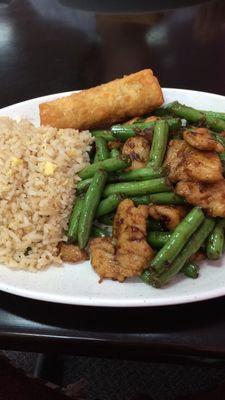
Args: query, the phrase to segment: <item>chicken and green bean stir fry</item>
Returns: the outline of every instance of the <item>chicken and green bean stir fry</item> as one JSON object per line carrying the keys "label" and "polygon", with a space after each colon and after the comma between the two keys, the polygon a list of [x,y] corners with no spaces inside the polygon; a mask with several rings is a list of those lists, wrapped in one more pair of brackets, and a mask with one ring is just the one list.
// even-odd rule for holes
{"label": "chicken and green bean stir fry", "polygon": [[211,111],[203,111],[188,107],[176,101],[154,111],[151,115],[134,118],[123,124],[113,125],[110,129],[91,131],[95,140],[90,156],[91,164],[78,173],[81,179],[77,186],[77,198],[72,211],[67,234],[69,243],[63,245],[68,261],[79,261],[90,257],[92,266],[102,280],[108,278],[122,282],[127,278],[137,276],[144,282],[158,288],[167,284],[178,274],[191,278],[197,278],[199,274],[199,264],[203,259],[216,260],[221,257],[224,249],[225,207],[225,181],[224,177],[225,157],[225,114]]}

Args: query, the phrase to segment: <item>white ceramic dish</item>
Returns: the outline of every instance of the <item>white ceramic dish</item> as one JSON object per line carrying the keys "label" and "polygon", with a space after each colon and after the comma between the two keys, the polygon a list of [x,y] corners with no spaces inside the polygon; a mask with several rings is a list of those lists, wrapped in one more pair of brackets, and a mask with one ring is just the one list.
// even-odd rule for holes
{"label": "white ceramic dish", "polygon": [[[2,265],[0,267],[0,290],[29,298],[54,302],[80,305],[121,307],[161,306],[198,301],[217,297],[225,295],[225,257],[218,262],[206,262],[201,265],[200,277],[196,280],[187,279],[181,275],[168,286],[162,289],[155,289],[144,284],[138,279],[127,280],[124,284],[108,280],[99,284],[98,279],[89,262],[76,265],[65,264],[64,267],[51,267],[44,271],[34,273],[12,270]],[[165,88],[164,92],[165,102],[176,100],[200,109],[208,109],[225,112],[225,97],[219,95],[187,90]],[[7,107],[0,110],[0,115],[8,116],[15,119],[27,118],[37,125],[39,124],[38,103],[70,94],[68,92],[30,100]]]}

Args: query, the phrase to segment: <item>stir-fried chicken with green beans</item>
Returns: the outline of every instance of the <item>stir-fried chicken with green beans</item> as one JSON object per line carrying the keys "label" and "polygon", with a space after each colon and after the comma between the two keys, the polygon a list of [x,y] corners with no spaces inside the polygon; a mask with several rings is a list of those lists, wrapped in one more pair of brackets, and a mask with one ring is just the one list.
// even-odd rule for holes
{"label": "stir-fried chicken with green beans", "polygon": [[153,112],[152,115],[133,118],[122,125],[113,125],[110,129],[104,130],[92,131],[95,143],[91,153],[91,164],[78,173],[81,179],[77,186],[77,198],[72,211],[67,233],[69,241],[61,246],[62,257],[69,261],[66,246],[74,246],[76,257],[80,249],[80,262],[89,253],[93,268],[102,279],[110,278],[121,282],[130,277],[140,277],[142,281],[155,287],[161,287],[169,282],[179,273],[193,279],[199,276],[198,262],[205,258],[212,260],[219,259],[224,252],[225,206],[225,182],[224,175],[225,149],[225,113],[197,110],[177,102],[173,102]]}

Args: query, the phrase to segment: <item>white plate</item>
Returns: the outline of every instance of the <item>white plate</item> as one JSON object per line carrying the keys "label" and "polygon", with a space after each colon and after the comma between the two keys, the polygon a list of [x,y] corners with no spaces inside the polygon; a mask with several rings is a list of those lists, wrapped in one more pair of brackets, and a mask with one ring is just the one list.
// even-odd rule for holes
{"label": "white plate", "polygon": [[[123,284],[109,280],[98,284],[98,277],[93,270],[89,262],[76,265],[65,264],[64,267],[51,267],[46,270],[36,273],[12,270],[2,265],[0,269],[0,290],[25,297],[41,300],[78,305],[105,306],[113,306],[124,307],[133,306],[137,307],[144,306],[150,306],[167,305],[199,301],[225,295],[225,261],[225,257],[218,262],[206,262],[201,265],[200,276],[196,281],[180,276],[164,289],[156,289],[144,284],[138,279],[128,280]],[[225,112],[225,97],[214,94],[178,89],[163,89],[165,102],[176,100],[200,109],[209,109]],[[6,115],[15,119],[26,118],[39,125],[38,103],[69,94],[68,92],[29,100],[0,110],[0,116]]]}

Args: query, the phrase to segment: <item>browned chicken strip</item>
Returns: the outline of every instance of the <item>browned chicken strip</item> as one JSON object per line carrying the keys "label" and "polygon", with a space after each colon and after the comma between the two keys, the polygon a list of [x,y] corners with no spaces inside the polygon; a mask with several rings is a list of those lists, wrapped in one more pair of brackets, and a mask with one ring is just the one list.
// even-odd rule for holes
{"label": "browned chicken strip", "polygon": [[183,137],[185,141],[193,147],[199,150],[208,151],[212,151],[221,152],[225,151],[225,149],[222,144],[217,142],[212,136],[207,128],[198,128],[195,130],[185,130],[183,133]]}
{"label": "browned chicken strip", "polygon": [[153,257],[153,251],[146,241],[147,231],[147,225],[146,223],[148,215],[148,206],[142,206],[135,207],[133,201],[126,199],[119,204],[114,221],[113,230],[113,234],[116,239],[116,248],[117,246],[116,256],[117,260],[123,268],[125,276],[135,276],[140,274],[147,266],[149,262]]}
{"label": "browned chicken strip", "polygon": [[148,140],[142,136],[135,136],[137,137],[132,137],[126,140],[126,141],[123,146],[122,150],[122,154],[127,155],[131,158],[132,164],[127,170],[134,170],[145,166],[147,162],[149,154],[150,149],[150,145]]}
{"label": "browned chicken strip", "polygon": [[190,146],[189,145],[184,154],[184,167],[186,172],[190,179],[191,179],[203,182],[215,182],[223,179],[222,170],[222,165],[219,157],[216,152],[202,151],[197,150]]}
{"label": "browned chicken strip", "polygon": [[168,175],[169,178],[171,182],[176,182],[180,180],[188,180],[188,176],[185,170],[184,165],[184,153],[188,145],[187,144],[184,140],[170,140],[168,146],[164,163],[164,165],[166,168]]}
{"label": "browned chicken strip", "polygon": [[186,141],[182,140],[170,140],[164,164],[167,170],[169,179],[173,182],[182,181],[188,181],[191,179],[204,182],[215,182],[219,180],[223,179],[222,170],[222,165],[218,155],[216,152],[200,151],[190,146]]}
{"label": "browned chicken strip", "polygon": [[102,280],[104,278],[109,278],[117,280],[121,282],[124,281],[125,277],[126,277],[121,269],[120,265],[116,260],[116,248],[112,242],[112,238],[106,237],[108,238],[96,238],[91,240],[90,243],[91,262],[93,267]]}
{"label": "browned chicken strip", "polygon": [[209,183],[186,181],[187,182],[182,182],[177,183],[175,190],[179,195],[184,196],[189,203],[203,208],[209,216],[216,217],[225,217],[225,180],[223,180],[210,184]]}
{"label": "browned chicken strip", "polygon": [[146,222],[148,215],[148,206],[141,206],[135,207],[133,201],[129,199],[125,199],[119,203],[116,214],[114,219],[113,228],[113,235],[118,241],[121,236],[122,235],[127,232],[129,227],[133,227],[133,232],[138,232],[138,234],[141,238],[146,237],[147,231],[147,226]]}
{"label": "browned chicken strip", "polygon": [[145,120],[145,124],[147,122],[156,121],[160,120],[160,118],[156,116],[149,116],[151,117],[147,117]]}
{"label": "browned chicken strip", "polygon": [[153,205],[149,205],[149,214],[153,219],[162,221],[167,229],[170,230],[174,230],[176,227],[186,215],[188,211],[187,211],[186,207],[182,206],[164,205],[157,205],[151,204]]}
{"label": "browned chicken strip", "polygon": [[87,252],[85,250],[81,249],[76,245],[63,242],[62,241],[59,245],[60,254],[62,261],[74,263],[87,260],[89,259]]}
{"label": "browned chicken strip", "polygon": [[113,231],[114,239],[110,238],[99,238],[93,239],[90,243],[91,262],[95,270],[100,276],[101,279],[106,278],[116,279],[121,282],[127,277],[138,276],[147,267],[149,262],[153,257],[153,251],[146,241],[147,230],[146,226],[146,222],[148,214],[148,206],[141,206],[135,207],[133,202],[127,198],[119,204],[114,222]]}

